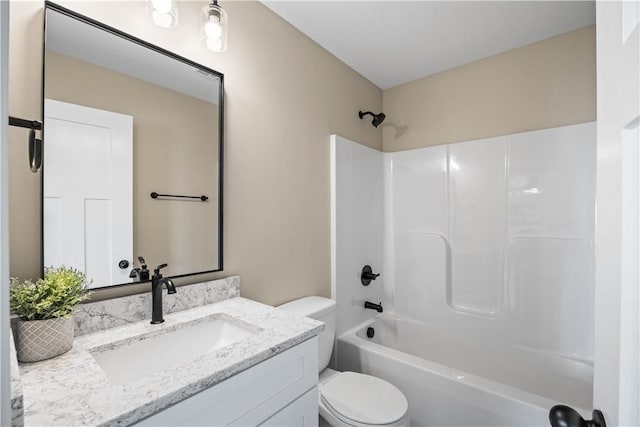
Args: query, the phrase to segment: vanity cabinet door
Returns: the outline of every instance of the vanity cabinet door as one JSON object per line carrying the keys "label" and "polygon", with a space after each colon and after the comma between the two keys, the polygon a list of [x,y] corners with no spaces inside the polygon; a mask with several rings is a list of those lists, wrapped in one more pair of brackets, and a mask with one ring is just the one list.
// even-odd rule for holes
{"label": "vanity cabinet door", "polygon": [[319,425],[318,403],[318,391],[316,386],[260,425],[263,427],[316,427]]}
{"label": "vanity cabinet door", "polygon": [[[269,419],[308,392],[316,389],[318,378],[318,338],[314,337],[229,378],[216,385],[156,413],[135,425],[141,426],[257,426]],[[310,400],[305,400],[306,408],[318,415],[317,391],[314,409],[308,409]]]}

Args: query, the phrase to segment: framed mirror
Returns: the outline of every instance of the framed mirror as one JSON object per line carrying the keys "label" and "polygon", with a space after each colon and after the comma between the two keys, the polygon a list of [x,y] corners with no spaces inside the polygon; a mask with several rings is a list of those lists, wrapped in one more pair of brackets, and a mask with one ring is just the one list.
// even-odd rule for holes
{"label": "framed mirror", "polygon": [[50,2],[46,2],[43,80],[44,141],[42,176],[42,267],[66,265],[84,271],[94,288],[148,281],[142,265],[143,258],[151,272],[155,266],[165,263],[164,276],[179,277],[222,270],[222,210],[223,134],[223,74]]}

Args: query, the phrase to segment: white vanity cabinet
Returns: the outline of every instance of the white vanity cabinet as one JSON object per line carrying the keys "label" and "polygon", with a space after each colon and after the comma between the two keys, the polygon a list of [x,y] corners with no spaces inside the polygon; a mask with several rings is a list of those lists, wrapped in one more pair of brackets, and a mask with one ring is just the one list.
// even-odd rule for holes
{"label": "white vanity cabinet", "polygon": [[317,393],[318,371],[318,340],[316,336],[260,363],[153,415],[139,422],[135,426],[318,426],[318,397]]}

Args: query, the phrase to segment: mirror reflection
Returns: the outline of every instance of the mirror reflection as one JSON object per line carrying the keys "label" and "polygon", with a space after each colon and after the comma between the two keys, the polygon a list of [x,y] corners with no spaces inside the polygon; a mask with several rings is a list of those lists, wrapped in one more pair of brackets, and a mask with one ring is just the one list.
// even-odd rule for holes
{"label": "mirror reflection", "polygon": [[151,269],[162,262],[169,265],[162,273],[174,277],[221,270],[221,181],[222,75],[56,6],[48,3],[46,13],[46,30],[44,76],[43,246],[44,266],[68,265],[86,272],[93,288],[148,280],[141,268],[142,257]]}

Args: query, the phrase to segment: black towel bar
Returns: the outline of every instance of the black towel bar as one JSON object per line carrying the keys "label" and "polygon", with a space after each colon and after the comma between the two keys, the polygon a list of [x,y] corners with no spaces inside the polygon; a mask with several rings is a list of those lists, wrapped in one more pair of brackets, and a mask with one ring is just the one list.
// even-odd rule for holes
{"label": "black towel bar", "polygon": [[181,198],[192,199],[199,199],[204,202],[208,200],[208,197],[204,195],[198,196],[173,195],[169,194],[160,194],[156,192],[149,193],[151,198],[156,199],[159,197]]}

